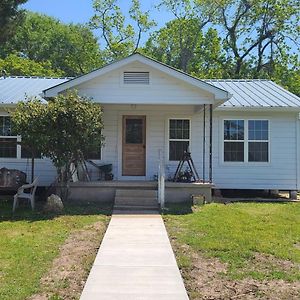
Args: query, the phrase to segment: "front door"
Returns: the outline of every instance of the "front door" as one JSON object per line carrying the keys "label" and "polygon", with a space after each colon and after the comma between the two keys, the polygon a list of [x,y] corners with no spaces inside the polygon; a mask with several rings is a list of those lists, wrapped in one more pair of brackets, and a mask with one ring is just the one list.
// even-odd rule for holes
{"label": "front door", "polygon": [[122,176],[145,176],[146,154],[146,116],[123,116],[123,129],[122,168]]}

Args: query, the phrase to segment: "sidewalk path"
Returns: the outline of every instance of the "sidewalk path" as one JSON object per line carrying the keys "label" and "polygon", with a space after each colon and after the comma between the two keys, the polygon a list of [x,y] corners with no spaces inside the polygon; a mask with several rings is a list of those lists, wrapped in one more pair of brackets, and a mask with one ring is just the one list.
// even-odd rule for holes
{"label": "sidewalk path", "polygon": [[148,212],[138,214],[114,212],[87,281],[80,299],[83,300],[120,300],[161,300],[187,300],[188,298],[166,231],[162,218],[158,213],[154,212],[152,214]]}

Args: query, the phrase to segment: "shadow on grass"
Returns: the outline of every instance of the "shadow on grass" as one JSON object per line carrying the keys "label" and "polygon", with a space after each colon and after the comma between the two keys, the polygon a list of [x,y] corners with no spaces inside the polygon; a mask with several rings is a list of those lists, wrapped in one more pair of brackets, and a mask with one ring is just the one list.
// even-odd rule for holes
{"label": "shadow on grass", "polygon": [[162,214],[165,215],[183,215],[192,214],[193,212],[193,206],[192,202],[188,202],[188,203],[169,204],[169,202],[166,206],[165,210],[163,210]]}
{"label": "shadow on grass", "polygon": [[71,216],[76,215],[103,215],[110,216],[112,213],[112,204],[110,203],[90,202],[92,201],[80,202],[72,202],[70,201],[64,202],[64,210],[60,213],[55,213],[45,212],[43,209],[45,202],[41,201],[36,201],[36,208],[33,212],[27,202],[21,203],[17,209],[14,214],[12,211],[13,198],[9,196],[0,196],[0,222],[7,221],[11,221],[11,222],[23,220],[30,222],[33,222],[43,220],[50,220],[57,217],[62,215],[66,216],[67,215]]}

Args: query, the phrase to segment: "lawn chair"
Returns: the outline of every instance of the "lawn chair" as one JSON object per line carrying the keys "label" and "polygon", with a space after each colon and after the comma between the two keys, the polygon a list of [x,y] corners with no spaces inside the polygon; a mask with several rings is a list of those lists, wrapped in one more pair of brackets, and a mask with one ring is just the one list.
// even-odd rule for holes
{"label": "lawn chair", "polygon": [[[25,199],[27,199],[31,206],[32,210],[34,210],[35,202],[35,194],[37,187],[38,182],[38,178],[34,178],[36,179],[30,184],[26,184],[22,186],[18,189],[17,194],[14,195],[13,210],[14,213],[15,211],[15,210],[18,205],[19,200],[20,198]],[[29,190],[29,192],[25,192],[25,190]]]}

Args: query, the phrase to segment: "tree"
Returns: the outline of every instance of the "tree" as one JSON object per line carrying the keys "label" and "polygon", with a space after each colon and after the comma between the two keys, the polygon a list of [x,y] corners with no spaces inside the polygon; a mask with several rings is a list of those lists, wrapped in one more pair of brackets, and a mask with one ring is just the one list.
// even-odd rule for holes
{"label": "tree", "polygon": [[24,10],[18,8],[20,4],[24,4],[28,0],[2,0],[0,4],[0,45],[4,43],[7,39],[13,35],[16,27],[18,25],[22,22],[24,15]]}
{"label": "tree", "polygon": [[135,52],[139,47],[141,40],[142,34],[150,30],[155,24],[155,22],[149,18],[149,12],[142,12],[139,0],[133,0],[129,12],[130,22],[135,23],[135,26],[131,24],[126,25],[126,18],[122,13],[120,8],[117,4],[118,0],[94,0],[94,5],[95,14],[91,19],[90,24],[91,28],[100,30],[100,34],[105,44],[105,57],[108,62],[125,57]]}
{"label": "tree", "polygon": [[202,32],[198,19],[176,19],[167,23],[166,26],[155,32],[151,36],[148,40],[143,50],[147,54],[167,64],[184,71],[203,78],[212,77],[222,77],[224,70],[223,66],[225,62],[225,56],[222,50],[221,41],[216,30],[211,28],[205,33]]}
{"label": "tree", "polygon": [[26,17],[22,25],[18,27],[15,35],[3,46],[5,54],[15,52],[24,57],[39,63],[50,62],[51,68],[58,72],[62,71],[64,76],[76,76],[90,71],[102,65],[103,63],[97,39],[89,28],[85,25],[64,24],[54,18],[39,14],[27,12]]}
{"label": "tree", "polygon": [[70,165],[74,161],[78,161],[82,154],[84,156],[91,151],[96,151],[98,146],[100,148],[103,141],[103,137],[101,133],[103,127],[102,118],[102,111],[101,106],[91,102],[88,98],[81,97],[74,91],[69,91],[65,94],[62,94],[49,101],[47,105],[36,99],[30,99],[27,101],[19,102],[16,109],[12,113],[13,130],[15,134],[22,136],[22,143],[35,152],[40,152],[46,157],[50,158],[57,169],[62,182],[66,181]]}
{"label": "tree", "polygon": [[[168,56],[173,56],[174,49],[176,53],[175,55],[177,62],[176,67],[188,73],[192,64],[191,62],[196,55],[195,54],[203,40],[203,32],[205,27],[212,22],[214,15],[215,8],[213,1],[201,0],[185,0],[181,1],[173,0],[162,0],[159,7],[163,7],[172,12],[175,18],[167,24],[165,28],[156,33],[157,34],[162,36],[158,38],[163,46],[167,41],[172,51]],[[164,43],[162,39],[167,39]],[[214,33],[210,31],[209,35]]]}
{"label": "tree", "polygon": [[294,43],[299,50],[299,38],[300,28],[299,24],[300,18],[300,2],[297,0],[257,0],[253,1],[247,0],[224,0],[216,2],[219,4],[217,12],[218,17],[215,21],[216,26],[221,26],[225,33],[224,40],[224,46],[228,54],[232,59],[233,63],[233,68],[231,71],[231,77],[239,78],[245,76],[249,76],[253,72],[252,76],[257,77],[263,69],[268,69],[269,74],[273,73],[274,60],[279,61],[281,57],[291,50],[290,43]]}
{"label": "tree", "polygon": [[15,54],[10,54],[4,59],[0,59],[0,74],[5,73],[3,74],[11,76],[13,75],[17,76],[21,75],[28,76],[42,76],[57,77],[61,77],[64,73],[59,70],[54,71],[50,62],[48,61],[43,62],[39,63],[34,61],[27,58],[21,57]]}

